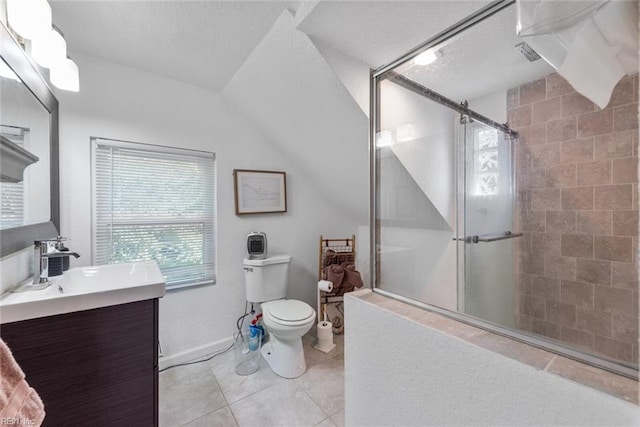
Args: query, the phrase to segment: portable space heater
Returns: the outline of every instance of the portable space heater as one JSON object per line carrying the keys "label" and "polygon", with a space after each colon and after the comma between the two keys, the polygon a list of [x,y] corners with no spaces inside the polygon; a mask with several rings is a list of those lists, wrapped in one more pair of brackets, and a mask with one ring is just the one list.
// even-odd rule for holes
{"label": "portable space heater", "polygon": [[247,251],[248,259],[263,259],[267,257],[267,238],[265,232],[252,232],[247,235]]}

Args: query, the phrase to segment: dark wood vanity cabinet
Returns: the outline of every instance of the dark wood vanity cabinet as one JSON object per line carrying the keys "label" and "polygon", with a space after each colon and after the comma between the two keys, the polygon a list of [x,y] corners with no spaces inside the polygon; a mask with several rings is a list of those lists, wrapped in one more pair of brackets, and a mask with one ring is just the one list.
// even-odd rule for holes
{"label": "dark wood vanity cabinet", "polygon": [[16,360],[26,374],[26,380],[37,392],[44,402],[46,415],[43,425],[51,427],[70,426],[158,426],[158,298],[142,301],[4,324],[0,326],[0,334],[11,350]]}

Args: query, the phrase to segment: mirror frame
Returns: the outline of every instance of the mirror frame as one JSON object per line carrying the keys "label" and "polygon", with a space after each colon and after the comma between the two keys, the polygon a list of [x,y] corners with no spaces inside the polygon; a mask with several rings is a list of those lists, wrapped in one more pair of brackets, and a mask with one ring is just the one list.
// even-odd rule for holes
{"label": "mirror frame", "polygon": [[50,116],[50,221],[0,230],[0,257],[2,258],[19,251],[32,246],[35,240],[52,238],[58,236],[60,223],[59,200],[59,127],[58,119],[59,115],[59,105],[58,101],[35,65],[2,22],[0,26],[0,56],[22,81],[25,86],[48,112]]}

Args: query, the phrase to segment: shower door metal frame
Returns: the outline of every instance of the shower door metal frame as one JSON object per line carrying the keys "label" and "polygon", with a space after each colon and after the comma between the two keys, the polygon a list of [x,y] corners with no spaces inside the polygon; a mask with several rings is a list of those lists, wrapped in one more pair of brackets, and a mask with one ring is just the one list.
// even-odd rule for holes
{"label": "shower door metal frame", "polygon": [[[457,22],[395,60],[374,70],[371,70],[370,81],[370,136],[369,141],[370,189],[369,216],[370,228],[369,232],[370,242],[370,270],[371,286],[373,290],[378,277],[377,271],[378,267],[376,262],[378,237],[375,214],[377,202],[375,192],[377,185],[376,150],[375,139],[376,133],[380,131],[378,120],[380,110],[379,85],[380,81],[386,78],[387,73],[391,74],[397,66],[409,61],[422,52],[453,38],[467,29],[489,17],[514,4],[516,0],[496,0],[462,20]],[[417,83],[405,79],[415,85],[428,92],[433,92]],[[453,104],[457,104],[453,101],[449,100]]]}
{"label": "shower door metal frame", "polygon": [[[377,230],[376,211],[377,199],[375,194],[379,184],[376,163],[376,135],[380,130],[379,124],[380,102],[379,84],[383,79],[391,78],[398,83],[402,82],[406,88],[427,97],[434,94],[447,100],[442,104],[456,109],[464,107],[402,76],[393,71],[396,67],[411,60],[420,53],[453,38],[467,29],[514,4],[516,0],[496,0],[488,5],[439,33],[395,60],[372,71],[370,75],[370,133],[369,137],[370,191],[369,209],[370,265],[370,288],[374,292],[453,319],[551,352],[633,379],[638,379],[638,369],[542,339],[519,330],[511,329],[456,311],[452,311],[405,297],[376,287],[379,275],[378,256],[377,251],[379,240],[379,234]],[[513,132],[507,127],[478,114],[474,119],[482,122],[489,121],[491,127],[497,126],[514,136]]]}

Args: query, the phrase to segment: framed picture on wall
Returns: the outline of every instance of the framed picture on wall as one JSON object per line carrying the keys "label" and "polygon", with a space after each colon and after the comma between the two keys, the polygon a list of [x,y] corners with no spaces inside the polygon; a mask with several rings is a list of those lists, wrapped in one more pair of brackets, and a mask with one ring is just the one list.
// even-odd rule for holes
{"label": "framed picture on wall", "polygon": [[236,215],[267,213],[283,213],[287,211],[286,190],[286,172],[253,170],[237,169],[233,169],[234,181],[235,211]]}

